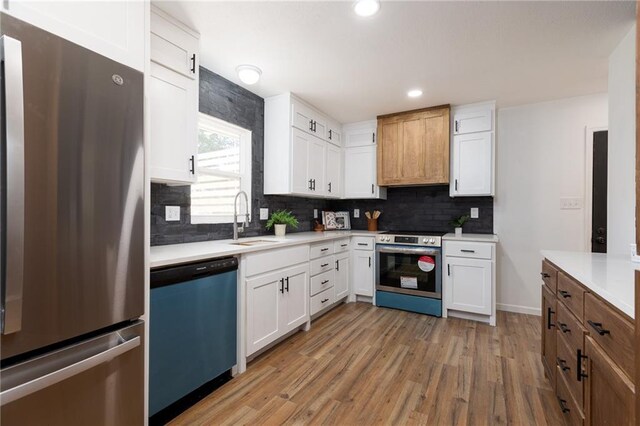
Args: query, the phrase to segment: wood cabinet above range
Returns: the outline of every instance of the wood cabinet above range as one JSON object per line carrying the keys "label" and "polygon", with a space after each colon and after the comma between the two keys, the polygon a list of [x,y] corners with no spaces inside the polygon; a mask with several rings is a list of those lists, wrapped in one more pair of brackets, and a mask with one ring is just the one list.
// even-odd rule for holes
{"label": "wood cabinet above range", "polygon": [[378,185],[385,186],[397,186],[449,184],[449,163],[450,111],[449,105],[444,105],[417,110],[380,116],[378,118],[378,136],[377,167]]}

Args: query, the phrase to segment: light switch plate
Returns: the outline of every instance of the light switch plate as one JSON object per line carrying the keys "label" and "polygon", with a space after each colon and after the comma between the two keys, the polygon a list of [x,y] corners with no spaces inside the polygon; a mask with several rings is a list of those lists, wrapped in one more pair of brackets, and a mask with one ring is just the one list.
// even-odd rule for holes
{"label": "light switch plate", "polygon": [[470,211],[470,217],[474,219],[480,218],[479,217],[479,208],[471,208]]}
{"label": "light switch plate", "polygon": [[317,219],[318,217],[318,209],[314,209],[313,211],[313,215],[314,219]]}
{"label": "light switch plate", "polygon": [[360,210],[358,209],[354,209],[354,218],[359,218],[360,216]]}
{"label": "light switch plate", "polygon": [[582,209],[582,198],[578,197],[562,197],[560,200],[560,208],[564,210],[578,209]]}
{"label": "light switch plate", "polygon": [[260,208],[260,220],[267,220],[269,215],[268,208]]}
{"label": "light switch plate", "polygon": [[165,219],[167,222],[172,221],[180,221],[180,206],[165,206]]}

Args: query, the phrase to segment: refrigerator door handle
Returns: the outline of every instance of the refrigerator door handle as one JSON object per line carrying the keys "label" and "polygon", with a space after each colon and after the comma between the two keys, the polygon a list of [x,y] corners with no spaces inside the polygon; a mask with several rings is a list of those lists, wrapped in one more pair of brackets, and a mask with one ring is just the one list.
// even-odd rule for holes
{"label": "refrigerator door handle", "polygon": [[99,353],[55,371],[1,392],[0,395],[0,407],[29,395],[76,375],[109,361],[139,346],[141,342],[140,336],[136,336],[128,340],[125,340],[117,345]]}
{"label": "refrigerator door handle", "polygon": [[3,65],[2,81],[5,97],[5,106],[4,117],[6,133],[6,200],[2,200],[6,203],[6,240],[4,245],[6,265],[2,282],[4,288],[0,323],[1,333],[5,335],[21,331],[22,325],[24,242],[25,194],[25,159],[22,46],[20,41],[4,35],[0,39],[0,55]]}

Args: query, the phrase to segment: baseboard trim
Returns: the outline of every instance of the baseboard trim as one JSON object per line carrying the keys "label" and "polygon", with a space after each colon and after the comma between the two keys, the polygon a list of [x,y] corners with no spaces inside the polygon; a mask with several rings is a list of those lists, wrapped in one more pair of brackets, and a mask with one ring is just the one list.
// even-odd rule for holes
{"label": "baseboard trim", "polygon": [[505,311],[509,312],[527,314],[532,315],[541,316],[541,309],[517,305],[506,304],[496,303],[496,309],[501,311]]}

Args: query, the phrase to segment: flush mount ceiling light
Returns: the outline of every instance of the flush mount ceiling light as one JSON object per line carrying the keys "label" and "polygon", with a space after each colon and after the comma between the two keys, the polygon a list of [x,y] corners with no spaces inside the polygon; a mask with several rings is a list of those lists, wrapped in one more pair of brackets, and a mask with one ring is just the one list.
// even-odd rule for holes
{"label": "flush mount ceiling light", "polygon": [[239,79],[244,83],[248,85],[252,85],[258,82],[260,78],[262,72],[258,67],[251,65],[239,65],[236,69]]}
{"label": "flush mount ceiling light", "polygon": [[408,91],[407,95],[412,98],[415,98],[420,96],[424,93],[422,91],[418,89],[416,89]]}
{"label": "flush mount ceiling light", "polygon": [[354,10],[357,15],[364,17],[368,17],[372,16],[378,12],[380,8],[380,4],[379,0],[358,0],[354,5]]}

